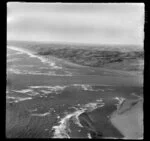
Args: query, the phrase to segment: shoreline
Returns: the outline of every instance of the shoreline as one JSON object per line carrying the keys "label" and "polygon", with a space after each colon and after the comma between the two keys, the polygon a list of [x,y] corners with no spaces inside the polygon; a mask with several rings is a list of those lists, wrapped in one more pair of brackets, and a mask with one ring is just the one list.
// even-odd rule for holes
{"label": "shoreline", "polygon": [[100,70],[98,69],[105,71],[109,71],[123,75],[131,76],[135,77],[139,77],[139,79],[142,79],[141,82],[142,83],[143,83],[143,79],[142,80],[143,73],[143,71],[132,71],[126,70],[116,69],[110,68],[108,67],[107,69],[107,65],[103,67],[94,67],[81,65],[70,61],[62,58],[54,57],[56,56],[46,55],[41,55],[37,54],[37,50],[34,48],[26,49],[23,47],[19,47],[15,46],[7,45],[11,47],[9,48],[12,49],[22,52],[29,54],[30,56],[34,56],[41,57],[44,59],[47,59],[45,60],[50,61],[52,58],[52,60],[56,60],[62,64],[63,64],[67,66],[75,67],[86,68],[84,69],[89,68],[87,69],[91,68],[92,70],[92,68],[96,70]]}
{"label": "shoreline", "polygon": [[104,105],[108,107],[107,108],[105,107],[108,111],[111,109],[111,114],[101,112],[103,111],[103,108],[99,108],[94,110],[91,112],[86,112],[82,113],[79,117],[80,122],[85,129],[89,132],[92,138],[97,138],[106,139],[110,138],[126,139],[143,139],[143,98],[137,98],[135,99],[125,99],[120,103],[118,104],[116,108],[114,106],[110,106]]}
{"label": "shoreline", "polygon": [[124,135],[124,139],[143,139],[143,100],[144,99],[140,98],[137,100],[127,100],[123,102],[117,111],[113,112],[113,113],[110,118],[110,121],[114,127],[115,127]]}
{"label": "shoreline", "polygon": [[[130,135],[127,135],[126,130],[124,133],[124,125],[120,125],[121,119],[118,120],[118,116],[120,117],[129,111],[133,110],[132,109],[136,104],[137,98],[135,101],[127,100],[128,102],[125,101],[125,107],[123,102],[119,103],[118,109],[117,109],[115,104],[111,103],[111,101],[108,101],[108,105],[107,103],[104,108],[96,109],[91,113],[91,112],[86,115],[82,116],[82,120],[84,125],[88,127],[87,128],[88,130],[91,126],[93,136],[99,136],[101,139],[103,135],[101,132],[96,132],[96,135],[94,128],[104,132],[104,136],[110,135],[108,136],[112,137],[110,136],[113,135],[119,138],[121,137],[124,138],[119,134],[122,133],[127,137]],[[30,56],[33,57],[40,59],[43,63],[44,60],[49,61],[53,61],[54,58],[55,60],[55,57],[52,57],[52,59],[53,60],[48,60],[51,59],[51,55],[49,59],[44,59],[46,56],[37,55],[35,51],[28,49],[20,48],[20,52],[21,50]],[[103,83],[107,82],[106,85],[111,79],[110,83],[114,78],[115,83],[119,82],[118,85],[121,82],[124,84],[129,85],[128,81],[123,82],[123,81],[117,81],[117,78],[113,76],[114,77],[113,79],[109,76],[106,77],[106,81],[105,78],[103,81],[103,76],[99,75],[98,80],[98,83]],[[69,82],[70,78],[68,79],[64,78],[61,82],[59,78],[57,83],[57,81],[55,81],[55,82],[58,86],[58,83],[66,85]],[[97,78],[98,75],[95,77],[92,76],[86,79],[85,80],[86,84],[87,82],[88,81],[97,84],[94,79]],[[42,76],[43,82],[46,83],[44,82],[48,79],[46,76],[44,77]],[[123,118],[123,123],[126,125],[130,119],[125,120],[125,122]],[[83,77],[78,76],[77,79],[78,80],[83,79],[83,81],[85,77]],[[28,78],[26,77],[28,80],[33,80],[31,79],[35,77],[28,76]],[[64,59],[60,59],[61,60],[57,62],[59,63],[63,63]],[[113,118],[117,121],[110,122],[110,118],[111,117],[111,119],[112,120]],[[106,70],[108,69],[100,68],[97,70]],[[16,82],[17,88],[19,85],[19,81],[16,81],[18,84]],[[22,77],[19,75],[18,80],[21,78],[25,78],[24,77],[24,76]],[[23,85],[25,85],[26,82],[28,82],[27,80],[23,80],[25,81]],[[16,47],[16,50],[19,49],[19,47]],[[67,83],[65,84],[64,81],[67,81]],[[120,90],[118,94],[119,96],[120,94]],[[94,123],[90,121],[95,121],[95,123]],[[111,115],[113,113],[114,117],[112,115],[112,118]],[[109,71],[111,72],[112,70],[110,69]],[[49,83],[51,82],[47,81],[49,85]],[[52,85],[54,82],[54,81],[52,81]],[[100,82],[99,79],[102,79]],[[93,98],[93,96],[89,97],[92,98]],[[114,111],[118,110],[115,113]],[[13,79],[14,83],[15,79]],[[77,81],[73,82],[73,84]],[[120,70],[118,73],[120,72],[121,74]],[[134,92],[133,95],[135,95]],[[82,110],[80,109],[79,109],[80,111]],[[130,112],[131,114],[133,113],[131,112]],[[107,116],[109,114],[110,116]],[[117,120],[116,118],[117,115]]]}

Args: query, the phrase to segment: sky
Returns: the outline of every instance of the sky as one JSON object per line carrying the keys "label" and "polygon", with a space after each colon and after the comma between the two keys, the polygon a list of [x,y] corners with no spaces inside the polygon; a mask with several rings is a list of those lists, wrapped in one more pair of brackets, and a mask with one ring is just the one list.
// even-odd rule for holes
{"label": "sky", "polygon": [[7,40],[12,40],[35,41],[60,42],[84,43],[93,44],[126,44],[143,45],[144,35],[144,3],[45,3],[9,2],[7,5]]}

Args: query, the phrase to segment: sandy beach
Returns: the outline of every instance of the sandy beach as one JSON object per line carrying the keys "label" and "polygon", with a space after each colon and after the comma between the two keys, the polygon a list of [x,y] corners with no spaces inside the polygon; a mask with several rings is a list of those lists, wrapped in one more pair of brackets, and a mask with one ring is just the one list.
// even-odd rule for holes
{"label": "sandy beach", "polygon": [[125,139],[143,139],[143,99],[141,98],[137,100],[127,100],[122,103],[118,108],[118,110],[113,113],[110,119],[111,123],[123,134]]}

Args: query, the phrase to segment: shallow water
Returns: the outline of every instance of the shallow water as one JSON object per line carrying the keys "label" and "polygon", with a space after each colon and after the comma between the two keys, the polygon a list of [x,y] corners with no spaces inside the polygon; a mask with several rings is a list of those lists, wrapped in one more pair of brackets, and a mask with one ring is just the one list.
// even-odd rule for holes
{"label": "shallow water", "polygon": [[[135,95],[142,95],[142,89],[141,84],[135,76],[131,77],[126,74],[122,74],[115,72],[111,72],[111,70],[107,70],[85,67],[81,67],[72,66],[63,62],[53,58],[53,57],[48,60],[40,56],[35,55],[18,47],[9,47],[7,49],[7,79],[6,102],[6,136],[10,138],[90,138],[91,136],[89,130],[93,125],[94,131],[102,132],[103,137],[122,137],[119,131],[111,125],[108,119],[109,115],[115,110],[117,109],[117,105],[121,98],[128,98],[133,99],[138,97]],[[85,120],[86,118],[79,119],[83,113],[87,113],[92,121],[92,125]],[[86,122],[84,123],[79,122]]]}

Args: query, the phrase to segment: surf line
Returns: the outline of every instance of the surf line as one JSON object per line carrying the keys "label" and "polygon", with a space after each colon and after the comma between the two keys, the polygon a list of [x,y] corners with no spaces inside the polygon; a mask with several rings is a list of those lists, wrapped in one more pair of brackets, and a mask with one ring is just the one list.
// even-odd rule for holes
{"label": "surf line", "polygon": [[45,58],[38,55],[34,55],[34,54],[27,50],[22,49],[14,46],[8,46],[8,48],[22,53],[29,55],[30,57],[39,59],[42,63],[46,63],[47,64],[51,66],[49,67],[53,67],[55,69],[62,69],[62,67],[58,66],[56,66],[55,62],[50,62],[50,60]]}
{"label": "surf line", "polygon": [[67,115],[60,119],[59,123],[58,124],[58,125],[52,127],[53,132],[54,130],[53,138],[70,138],[69,133],[71,133],[71,129],[69,127],[69,123],[70,119],[74,118],[73,119],[73,122],[77,125],[82,128],[83,127],[80,122],[79,117],[82,113],[86,112],[90,112],[96,109],[104,106],[103,100],[101,98],[100,100],[96,100],[96,102],[86,104],[78,108],[74,108],[77,109],[72,113],[67,114]]}

